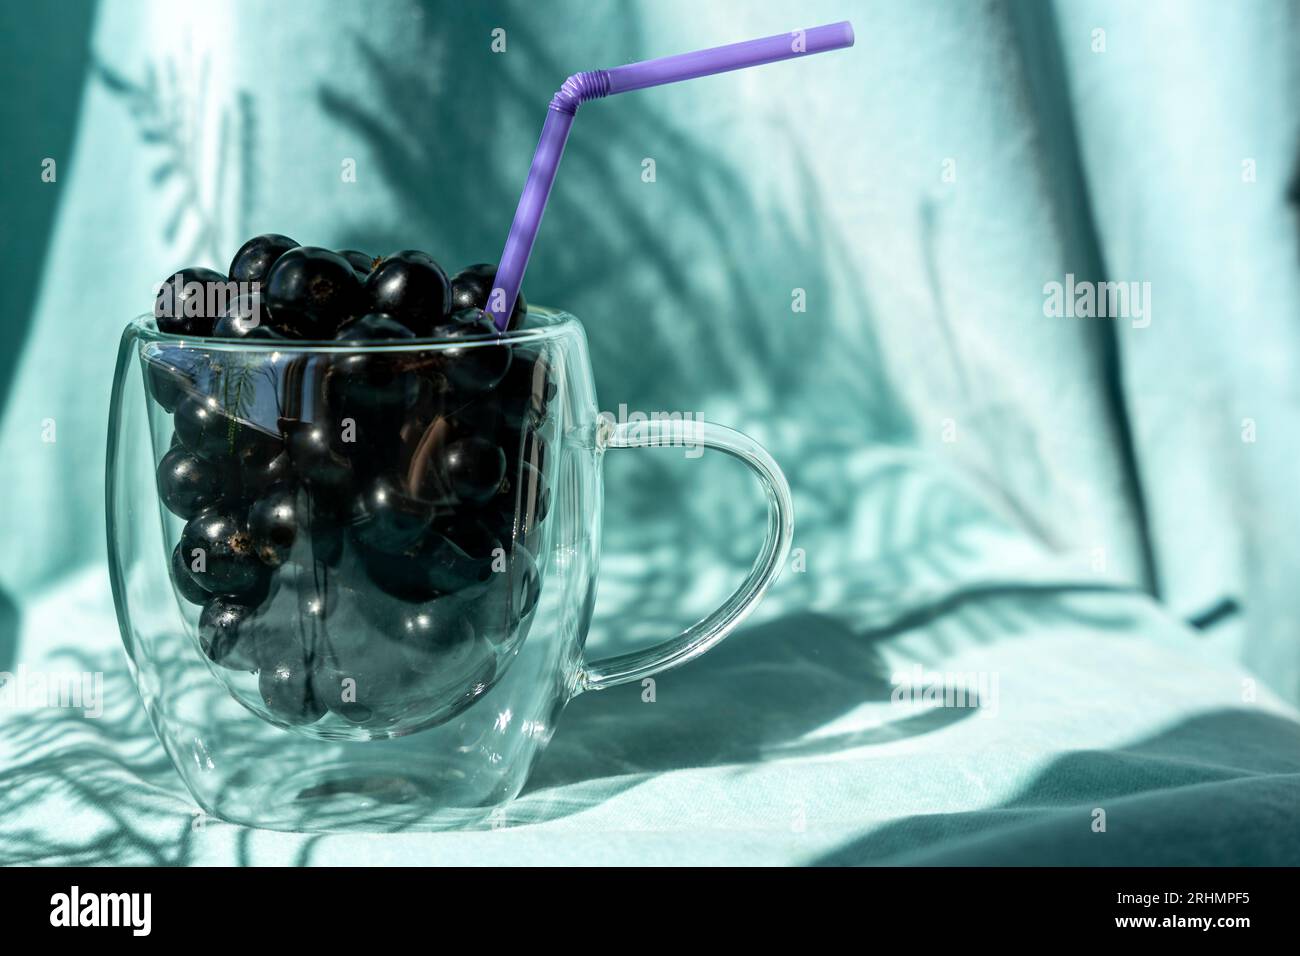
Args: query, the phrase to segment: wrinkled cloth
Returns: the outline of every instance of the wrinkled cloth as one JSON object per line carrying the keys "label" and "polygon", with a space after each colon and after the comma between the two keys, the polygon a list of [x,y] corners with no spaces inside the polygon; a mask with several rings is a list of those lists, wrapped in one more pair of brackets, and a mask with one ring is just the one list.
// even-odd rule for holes
{"label": "wrinkled cloth", "polygon": [[[0,531],[1,665],[104,673],[104,716],[48,708],[0,710],[0,861],[222,863],[1293,863],[1300,859],[1295,803],[1300,748],[1296,469],[1300,295],[1296,208],[1285,199],[1300,143],[1300,22],[1286,3],[950,3],[648,4],[592,18],[588,3],[313,5],[230,44],[234,24],[266,13],[257,3],[189,6],[107,0],[99,8],[75,145],[29,331],[0,425]],[[782,463],[796,497],[795,555],[756,616],[715,651],[659,679],[653,704],[631,687],[575,699],[526,792],[491,832],[303,837],[198,819],[131,689],[112,611],[102,545],[106,402],[121,325],[150,306],[153,285],[180,265],[224,267],[244,237],[271,230],[331,248],[428,249],[450,268],[498,258],[550,95],[568,73],[846,18],[856,26],[855,49],[587,104],[578,117],[524,285],[529,301],[572,310],[586,325],[602,408],[694,412],[752,434]],[[761,533],[763,502],[742,469],[721,456],[636,453],[608,459],[605,551],[591,652],[618,652],[663,638],[718,603],[745,574]],[[928,707],[895,700],[896,675],[926,672],[997,675],[997,691],[976,707]],[[1134,282],[1144,305],[1116,319],[1051,314],[1047,288],[1068,282]]]}

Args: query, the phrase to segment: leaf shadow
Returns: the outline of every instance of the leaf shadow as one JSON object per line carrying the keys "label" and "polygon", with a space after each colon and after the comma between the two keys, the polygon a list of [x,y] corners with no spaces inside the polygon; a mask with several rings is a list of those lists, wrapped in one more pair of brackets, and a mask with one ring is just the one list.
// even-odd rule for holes
{"label": "leaf shadow", "polygon": [[[91,720],[75,709],[47,707],[30,709],[4,721],[5,751],[12,756],[0,770],[0,805],[12,808],[37,806],[43,801],[57,803],[62,815],[76,813],[76,836],[63,836],[64,819],[46,819],[30,824],[22,813],[0,827],[0,865],[30,864],[87,866],[112,862],[121,865],[185,865],[191,858],[191,818],[178,776],[156,738],[118,650],[90,653],[71,647],[57,652],[51,660],[69,662],[78,672],[103,674],[103,716]],[[156,822],[163,815],[176,818],[175,831],[160,835]]]}
{"label": "leaf shadow", "polygon": [[[756,192],[754,170],[718,149],[715,131],[664,109],[652,92],[587,104],[574,128],[525,281],[529,301],[565,307],[584,319],[598,388],[606,407],[670,411],[728,409],[727,424],[753,429],[785,467],[795,490],[821,495],[824,489],[802,481],[802,464],[830,462],[870,441],[903,441],[912,427],[898,405],[869,304],[868,287],[796,127],[799,117],[770,113],[744,117],[745,133],[764,142],[764,158],[788,172],[786,202],[769,202]],[[497,258],[520,192],[532,142],[506,133],[540,129],[551,91],[580,66],[559,55],[542,11],[511,10],[509,52],[495,57],[478,40],[489,35],[500,15],[472,4],[449,9],[426,3],[423,40],[429,55],[419,68],[405,67],[365,34],[352,39],[361,76],[319,85],[316,102],[344,140],[362,139],[401,212],[396,220],[379,212],[347,224],[341,242],[374,251],[411,246],[437,248],[450,266]],[[739,472],[724,479],[702,500],[692,494],[691,476],[642,456],[637,471],[617,488],[622,513],[662,515],[656,522],[614,522],[607,527],[607,552],[646,556],[640,573],[619,583],[628,607],[664,607],[664,598],[720,566],[743,575],[753,555],[731,545],[763,521],[755,508],[717,505],[726,500],[746,501],[751,478]],[[846,493],[798,521],[803,541],[823,541],[837,534],[853,504]],[[623,42],[606,47],[605,57],[636,59],[661,53],[644,45],[638,14],[627,11],[612,21]],[[791,312],[791,288],[803,288],[811,305],[806,315]],[[603,610],[595,628],[602,640],[621,640]],[[641,181],[641,158],[657,158],[658,181]],[[473,103],[448,97],[448,76],[457,90],[474,89]],[[664,501],[684,503],[679,515],[663,516]],[[674,552],[662,545],[674,538],[689,545]]]}

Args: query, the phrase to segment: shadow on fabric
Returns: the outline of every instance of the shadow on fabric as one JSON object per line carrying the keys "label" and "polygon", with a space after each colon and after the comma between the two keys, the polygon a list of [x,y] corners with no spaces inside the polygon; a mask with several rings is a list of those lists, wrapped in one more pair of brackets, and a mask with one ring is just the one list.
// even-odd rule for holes
{"label": "shadow on fabric", "polygon": [[[942,658],[948,641],[983,643],[995,639],[974,609],[977,597],[1000,602],[1001,635],[1013,638],[1057,620],[1074,620],[1095,628],[1124,628],[1123,616],[1103,616],[1060,594],[985,589],[939,601],[886,627],[863,631],[822,615],[801,613],[745,628],[694,662],[656,677],[652,704],[640,683],[582,695],[570,705],[521,799],[507,806],[499,825],[513,827],[559,819],[609,800],[660,773],[689,768],[754,765],[768,760],[818,756],[932,733],[975,714],[973,709],[938,708],[883,723],[869,722],[838,732],[818,732],[863,704],[890,701],[893,686],[881,642],[907,630],[945,620],[945,637],[921,640],[914,651]],[[55,656],[73,670],[104,673],[103,718],[89,721],[74,711],[50,707],[6,724],[6,744],[26,757],[0,770],[0,806],[23,806],[57,795],[64,812],[75,807],[81,833],[93,825],[95,840],[61,833],[59,819],[10,820],[0,835],[0,863],[182,865],[193,861],[196,835],[191,801],[151,729],[119,650],[90,654],[69,647]],[[309,863],[330,836],[314,835],[298,848],[297,863]],[[239,862],[250,861],[252,831],[240,828],[235,851]],[[1242,751],[1231,744],[1223,748],[1223,764]],[[1157,774],[1134,785],[1163,786]]]}
{"label": "shadow on fabric", "polygon": [[0,671],[8,671],[17,658],[17,642],[21,620],[21,614],[17,604],[4,588],[0,586]]}
{"label": "shadow on fabric", "polygon": [[[1269,714],[1237,709],[1211,712],[1185,721],[1156,736],[1117,750],[1073,752],[1059,757],[1014,800],[994,808],[967,813],[914,816],[893,822],[814,862],[821,865],[1093,865],[1174,866],[1293,865],[1300,856],[1300,823],[1293,810],[1300,802],[1300,724]],[[1105,812],[1105,832],[1094,831],[1098,809]]]}
{"label": "shadow on fabric", "polygon": [[[0,108],[0,126],[5,132],[5,152],[0,180],[0,209],[4,209],[4,228],[0,230],[0,411],[4,407],[28,334],[59,202],[72,175],[71,155],[84,84],[95,0],[71,0],[58,4],[0,4],[0,78],[7,93]],[[45,160],[54,159],[53,182],[46,179]]]}
{"label": "shadow on fabric", "polygon": [[873,643],[831,619],[812,614],[800,614],[742,631],[687,666],[655,677],[653,702],[639,683],[581,695],[568,709],[526,792],[602,777],[643,775],[672,770],[762,761],[777,752],[783,757],[808,756],[923,734],[961,719],[974,711],[938,710],[867,730],[804,739],[808,734],[866,702],[888,701],[892,690],[887,667]]}
{"label": "shadow on fabric", "polygon": [[[580,695],[566,708],[554,738],[509,816],[511,823],[534,823],[572,813],[608,799],[659,772],[823,755],[932,733],[977,713],[973,708],[939,708],[842,732],[822,734],[814,732],[864,704],[889,702],[892,694],[891,669],[879,650],[881,643],[908,631],[925,629],[929,635],[912,649],[918,662],[936,665],[959,641],[980,644],[1032,634],[1037,628],[1068,621],[1095,629],[1122,630],[1131,626],[1131,616],[1121,611],[1104,612],[1076,601],[1076,597],[1117,591],[1112,587],[983,586],[963,589],[902,613],[888,624],[863,630],[823,615],[803,612],[742,630],[690,664],[655,677],[652,702],[640,683]],[[978,610],[997,604],[996,627]],[[930,626],[943,619],[943,635]]]}

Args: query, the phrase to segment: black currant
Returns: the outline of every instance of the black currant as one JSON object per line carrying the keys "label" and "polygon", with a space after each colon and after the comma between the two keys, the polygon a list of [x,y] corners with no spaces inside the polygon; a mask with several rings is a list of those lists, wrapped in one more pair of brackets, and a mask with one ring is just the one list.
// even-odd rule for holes
{"label": "black currant", "polygon": [[182,598],[193,604],[205,604],[211,596],[207,590],[199,586],[191,575],[188,564],[178,543],[173,549],[170,570],[171,577],[175,588]]}
{"label": "black currant", "polygon": [[372,312],[341,329],[335,340],[359,346],[354,350],[332,356],[324,378],[326,400],[332,413],[340,417],[362,418],[375,416],[391,426],[394,421],[400,422],[406,409],[418,400],[424,381],[417,375],[406,370],[407,360],[403,352],[365,349],[364,345],[372,341],[413,339],[413,333],[390,316]]}
{"label": "black currant", "polygon": [[180,539],[181,553],[192,579],[210,593],[246,597],[256,604],[264,596],[270,580],[270,570],[258,559],[243,514],[224,512],[220,507],[214,506],[198,513],[186,523]]}
{"label": "black currant", "polygon": [[[479,263],[465,268],[452,279],[452,308],[456,310],[471,308],[487,310],[498,265],[489,263]],[[522,320],[527,310],[527,304],[522,289],[518,295],[507,326],[508,329],[516,328]]]}
{"label": "black currant", "polygon": [[545,416],[550,403],[558,392],[557,386],[552,379],[548,359],[537,350],[518,347],[513,350],[512,361],[508,372],[498,386],[499,406],[506,423],[515,428],[540,422]]}
{"label": "black currant", "polygon": [[203,458],[212,459],[227,455],[232,450],[230,434],[236,426],[215,398],[195,395],[183,399],[176,409],[174,423],[176,432],[183,446]]}
{"label": "black currant", "polygon": [[206,336],[212,333],[213,326],[227,298],[225,294],[226,277],[210,269],[199,267],[191,267],[175,273],[160,284],[155,303],[154,315],[159,331],[182,336]]}
{"label": "black currant", "polygon": [[259,293],[246,293],[235,298],[214,325],[212,334],[217,337],[228,338],[263,339],[283,339],[284,335],[276,331],[263,295]]}
{"label": "black currant", "polygon": [[312,683],[316,698],[351,723],[378,728],[397,719],[413,704],[404,688],[412,674],[400,647],[395,641],[370,635],[368,639],[332,632],[314,661]]}
{"label": "black currant", "polygon": [[279,486],[270,490],[250,506],[248,516],[248,529],[255,553],[266,564],[272,567],[278,567],[288,559],[295,543],[307,525],[305,511],[305,500],[293,486]]}
{"label": "black currant", "polygon": [[466,309],[454,313],[432,333],[440,340],[463,344],[445,348],[429,353],[428,364],[442,376],[445,387],[463,403],[476,395],[496,387],[509,371],[512,359],[510,347],[493,342],[500,337],[489,315],[477,309]]}
{"label": "black currant", "polygon": [[430,465],[424,472],[424,480],[418,490],[422,498],[433,501],[456,503],[478,503],[488,500],[498,492],[506,472],[506,456],[499,446],[489,440],[479,437],[466,437],[447,442],[438,448]]}
{"label": "black currant", "polygon": [[257,659],[259,666],[259,692],[270,714],[290,725],[304,725],[314,723],[324,715],[326,707],[315,698],[312,687],[312,659],[299,638],[296,629],[286,622],[286,626],[269,628],[261,635],[257,645]]}
{"label": "black currant", "polygon": [[438,522],[423,543],[420,556],[427,580],[438,593],[452,593],[488,582],[493,572],[492,563],[501,561],[507,553],[499,537],[476,518],[469,516],[454,516],[446,522]]}
{"label": "black currant", "polygon": [[293,471],[323,502],[336,500],[350,489],[353,478],[353,470],[349,461],[338,450],[342,437],[343,429],[328,423],[282,419],[280,423]]}
{"label": "black currant", "polygon": [[389,554],[399,554],[417,546],[434,518],[434,509],[429,503],[411,496],[396,478],[389,476],[379,476],[371,481],[357,496],[353,503],[350,525],[354,538],[367,548]]}
{"label": "black currant", "polygon": [[316,247],[298,247],[283,254],[271,269],[264,287],[264,294],[274,320],[273,329],[294,337],[316,339],[331,339],[339,327],[359,310],[363,301],[362,288],[356,273],[348,261],[332,251]]}
{"label": "black currant", "polygon": [[205,605],[199,620],[198,633],[200,643],[206,655],[215,663],[232,670],[251,671],[257,670],[255,622],[256,609],[240,602],[221,596],[213,596]]}
{"label": "black currant", "polygon": [[428,567],[429,554],[432,550],[429,537],[422,540],[414,553],[388,553],[374,549],[358,548],[358,552],[365,575],[374,587],[384,594],[409,602],[419,602],[431,599],[439,594],[440,590],[434,583]]}
{"label": "black currant", "polygon": [[181,400],[194,389],[194,384],[188,372],[175,366],[161,357],[151,356],[144,359],[146,389],[150,396],[167,412],[173,412]]}
{"label": "black currant", "polygon": [[205,508],[216,503],[226,492],[230,476],[220,468],[202,459],[182,445],[171,447],[164,455],[157,468],[157,483],[160,499],[169,510],[180,517],[190,519]]}
{"label": "black currant", "polygon": [[412,331],[391,315],[383,313],[370,313],[342,326],[335,337],[339,341],[355,343],[400,339],[410,339],[416,337]]}
{"label": "black currant", "polygon": [[541,580],[535,561],[526,549],[516,548],[505,561],[503,569],[492,571],[483,590],[474,592],[469,609],[476,634],[495,645],[504,644],[512,638],[521,622],[533,612],[540,598]]}
{"label": "black currant", "polygon": [[404,605],[399,612],[395,635],[406,647],[435,649],[447,648],[473,640],[474,633],[468,617],[466,604],[453,596],[446,596],[415,605]]}
{"label": "black currant", "polygon": [[239,485],[241,496],[247,500],[254,499],[275,486],[293,483],[294,475],[287,451],[280,451],[268,460],[264,460],[261,456],[246,455],[239,460]]}
{"label": "black currant", "polygon": [[296,241],[286,236],[277,234],[265,234],[254,237],[243,244],[236,254],[229,267],[230,279],[237,282],[264,283],[272,267],[284,253],[299,246]]}
{"label": "black currant", "polygon": [[352,664],[358,657],[340,653],[333,647],[337,640],[330,636],[311,661],[310,686],[314,699],[319,705],[357,725],[368,723],[375,715],[373,687],[368,674],[360,674]]}
{"label": "black currant", "polygon": [[440,325],[451,310],[451,293],[450,282],[441,267],[428,254],[406,249],[384,258],[378,262],[370,272],[366,284],[371,310],[390,314],[421,337],[429,336]]}
{"label": "black currant", "polygon": [[420,674],[455,678],[470,672],[483,661],[493,657],[492,649],[485,640],[477,638],[469,616],[470,609],[466,602],[449,595],[416,605],[407,605],[398,617],[397,634],[401,642],[405,663]]}
{"label": "black currant", "polygon": [[355,250],[341,250],[337,253],[349,262],[360,278],[364,281],[376,262],[376,258],[366,253]]}
{"label": "black currant", "polygon": [[231,416],[214,397],[188,396],[177,406],[173,425],[183,445],[199,457],[209,460],[229,458],[242,468],[246,463],[254,467],[271,461],[281,450],[279,439]]}

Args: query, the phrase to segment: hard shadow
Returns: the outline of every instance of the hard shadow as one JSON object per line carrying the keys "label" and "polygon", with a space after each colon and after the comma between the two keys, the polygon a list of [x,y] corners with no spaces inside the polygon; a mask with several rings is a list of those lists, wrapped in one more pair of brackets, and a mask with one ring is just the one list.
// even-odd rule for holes
{"label": "hard shadow", "polygon": [[[568,309],[584,321],[602,408],[703,413],[739,426],[770,418],[774,427],[762,436],[794,487],[827,496],[823,475],[869,439],[901,442],[910,428],[897,404],[866,293],[868,279],[846,251],[851,248],[790,118],[772,114],[744,118],[747,134],[759,127],[764,143],[763,163],[748,167],[720,145],[716,130],[673,113],[653,90],[587,104],[576,121],[523,286],[529,301]],[[411,246],[434,249],[449,268],[499,257],[551,94],[572,71],[663,54],[642,39],[641,11],[623,8],[603,26],[606,39],[577,61],[555,38],[564,32],[554,13],[519,5],[504,11],[489,4],[427,4],[421,22],[430,62],[397,63],[367,34],[351,41],[361,70],[347,82],[330,77],[318,87],[317,102],[343,143],[365,140],[403,214],[357,218],[339,238],[340,244],[379,252]],[[666,608],[664,598],[722,566],[744,575],[753,553],[733,554],[728,547],[763,522],[761,510],[718,504],[750,501],[752,478],[738,469],[698,488],[695,468],[672,468],[653,454],[637,454],[634,466],[621,470],[606,539],[606,552],[643,555],[645,575],[620,582],[621,607]],[[853,499],[847,487],[837,506],[799,514],[801,542],[827,538],[845,521]],[[789,202],[772,203],[758,192],[761,173],[774,164],[789,169]],[[507,53],[488,53],[488,39],[496,26],[508,30]],[[592,631],[607,642],[621,640],[618,629],[599,619]],[[790,311],[792,287],[805,290],[809,313]],[[657,181],[642,181],[642,161],[657,160]],[[775,428],[794,409],[801,427]],[[451,99],[448,89],[473,89],[473,98]],[[811,334],[836,319],[833,335]],[[689,542],[670,550],[666,540]]]}
{"label": "hard shadow", "polygon": [[[72,173],[71,154],[83,90],[95,0],[72,0],[57,4],[0,4],[0,81],[7,92],[0,104],[0,129],[4,130],[5,144],[0,156],[0,208],[5,211],[0,243],[0,411],[4,407],[26,340],[58,207]],[[53,182],[45,179],[45,159],[55,160]]]}
{"label": "hard shadow", "polygon": [[1087,603],[1088,595],[1125,593],[1112,586],[982,585],[960,589],[919,604],[867,630],[824,615],[801,612],[741,631],[688,665],[655,677],[652,701],[648,688],[636,683],[582,695],[566,709],[554,740],[533,775],[525,796],[575,783],[620,778],[629,786],[639,777],[672,770],[826,754],[902,739],[938,730],[975,713],[973,709],[941,708],[900,715],[884,723],[869,722],[842,732],[816,733],[861,705],[891,700],[891,668],[880,652],[881,643],[910,631],[921,632],[908,651],[917,664],[936,666],[957,647],[1028,636],[1043,628],[1071,624],[1101,630],[1122,630],[1132,626],[1131,612]]}
{"label": "hard shadow", "polygon": [[637,683],[580,696],[566,711],[556,736],[532,778],[527,793],[586,780],[728,764],[760,762],[778,752],[784,757],[823,753],[925,733],[964,718],[971,710],[943,710],[848,734],[807,736],[864,703],[888,701],[892,690],[887,666],[873,642],[832,619],[806,612],[742,631],[689,665],[654,678],[653,692]]}
{"label": "hard shadow", "polygon": [[[1300,820],[1294,809],[1300,802],[1300,724],[1269,713],[1236,708],[1196,716],[1160,734],[1117,750],[1072,752],[1059,757],[1014,799],[997,807],[965,813],[912,816],[888,824],[815,861],[820,865],[1198,866],[1295,865],[1300,858]],[[1104,832],[1097,831],[1098,811],[1104,811]]]}
{"label": "hard shadow", "polygon": [[[1069,270],[1080,277],[1103,282],[1109,275],[1079,141],[1079,130],[1057,17],[1052,4],[1026,0],[1014,0],[1002,8],[1023,74],[1032,116],[1032,128],[1038,131],[1045,164],[1054,174],[1044,180],[1058,214],[1053,221],[1062,232]],[[1124,389],[1121,344],[1116,337],[1115,324],[1100,322],[1087,326],[1100,377],[1100,393],[1108,415],[1113,447],[1123,469],[1124,497],[1131,502],[1139,532],[1135,537],[1148,590],[1158,597],[1160,593],[1159,568],[1152,548],[1146,493]]]}
{"label": "hard shadow", "polygon": [[[15,755],[0,768],[0,806],[8,808],[0,834],[0,865],[184,865],[192,859],[194,834],[182,783],[154,735],[119,650],[91,654],[69,648],[54,657],[59,666],[80,672],[103,673],[103,717],[90,720],[77,710],[41,707],[4,722],[6,752]],[[32,814],[29,808],[51,800],[78,813],[76,831],[65,831],[66,820]],[[174,827],[162,836],[155,825],[159,818],[175,819]]]}
{"label": "hard shadow", "polygon": [[[789,318],[791,285],[799,285],[822,312],[835,304],[832,276],[848,274],[852,307],[865,313],[865,294],[816,177],[781,117],[759,117],[771,139],[771,158],[790,164],[799,220],[790,222],[781,207],[759,203],[747,171],[725,156],[706,131],[658,106],[654,94],[635,94],[584,106],[569,141],[523,287],[531,301],[568,309],[585,319],[601,393],[641,408],[677,408],[708,392],[744,393],[758,368],[766,369],[762,387],[772,401],[788,401],[805,380],[771,370],[815,369],[828,344]],[[411,245],[437,249],[450,268],[499,257],[550,97],[568,75],[619,56],[634,59],[661,54],[642,43],[639,13],[626,9],[605,26],[611,33],[586,62],[573,62],[544,41],[558,30],[551,11],[427,3],[420,25],[437,68],[399,65],[364,34],[352,41],[363,70],[349,85],[328,81],[319,88],[318,104],[344,137],[368,141],[386,182],[398,195],[403,215],[397,223],[356,221],[341,241],[382,252]],[[889,376],[868,315],[854,325],[853,360],[855,402],[841,393],[834,408],[874,417],[882,431],[904,428],[890,397]],[[492,29],[508,26],[508,52],[485,53]],[[455,78],[455,89],[473,89],[473,104],[449,100],[441,77]],[[642,181],[642,162],[648,156],[658,161],[656,181]],[[681,253],[684,239],[708,252],[706,261]],[[503,129],[528,131],[503,148]],[[785,321],[760,320],[778,310],[787,313]],[[769,234],[776,238],[770,249],[754,240]],[[766,288],[774,274],[789,284]]]}
{"label": "hard shadow", "polygon": [[1298,148],[1295,168],[1290,181],[1286,195],[1287,202],[1291,207],[1292,215],[1297,227],[1297,247],[1300,248],[1300,150]]}
{"label": "hard shadow", "polygon": [[21,613],[16,603],[5,588],[0,587],[0,671],[8,671],[17,658],[17,645],[21,622]]}
{"label": "hard shadow", "polygon": [[[983,587],[948,595],[867,631],[822,615],[801,613],[745,628],[694,662],[656,677],[652,699],[640,683],[582,695],[568,708],[524,795],[497,815],[466,828],[508,828],[556,820],[611,800],[656,774],[692,768],[758,764],[780,759],[827,755],[931,733],[976,714],[969,708],[877,710],[874,720],[849,716],[861,705],[889,702],[893,688],[882,642],[917,629],[908,655],[928,667],[937,663],[956,646],[1031,635],[1047,626],[1070,620],[1086,627],[1124,629],[1132,624],[1119,610],[1081,603],[1049,589]],[[98,822],[95,840],[64,837],[56,819],[7,820],[0,830],[0,863],[185,865],[195,859],[193,807],[176,772],[152,732],[119,651],[89,654],[69,647],[55,657],[62,668],[104,673],[104,717],[91,721],[68,709],[42,709],[4,723],[6,749],[17,756],[0,770],[0,806],[30,806],[55,797],[57,806]],[[335,836],[312,836],[299,846],[297,862],[306,863]],[[425,829],[416,811],[404,822],[398,807],[383,830]],[[246,861],[251,857],[251,830],[240,828],[235,854]],[[303,830],[318,824],[310,801],[304,803]],[[225,690],[212,683],[210,707],[225,701]],[[158,819],[176,821],[160,829]]]}

